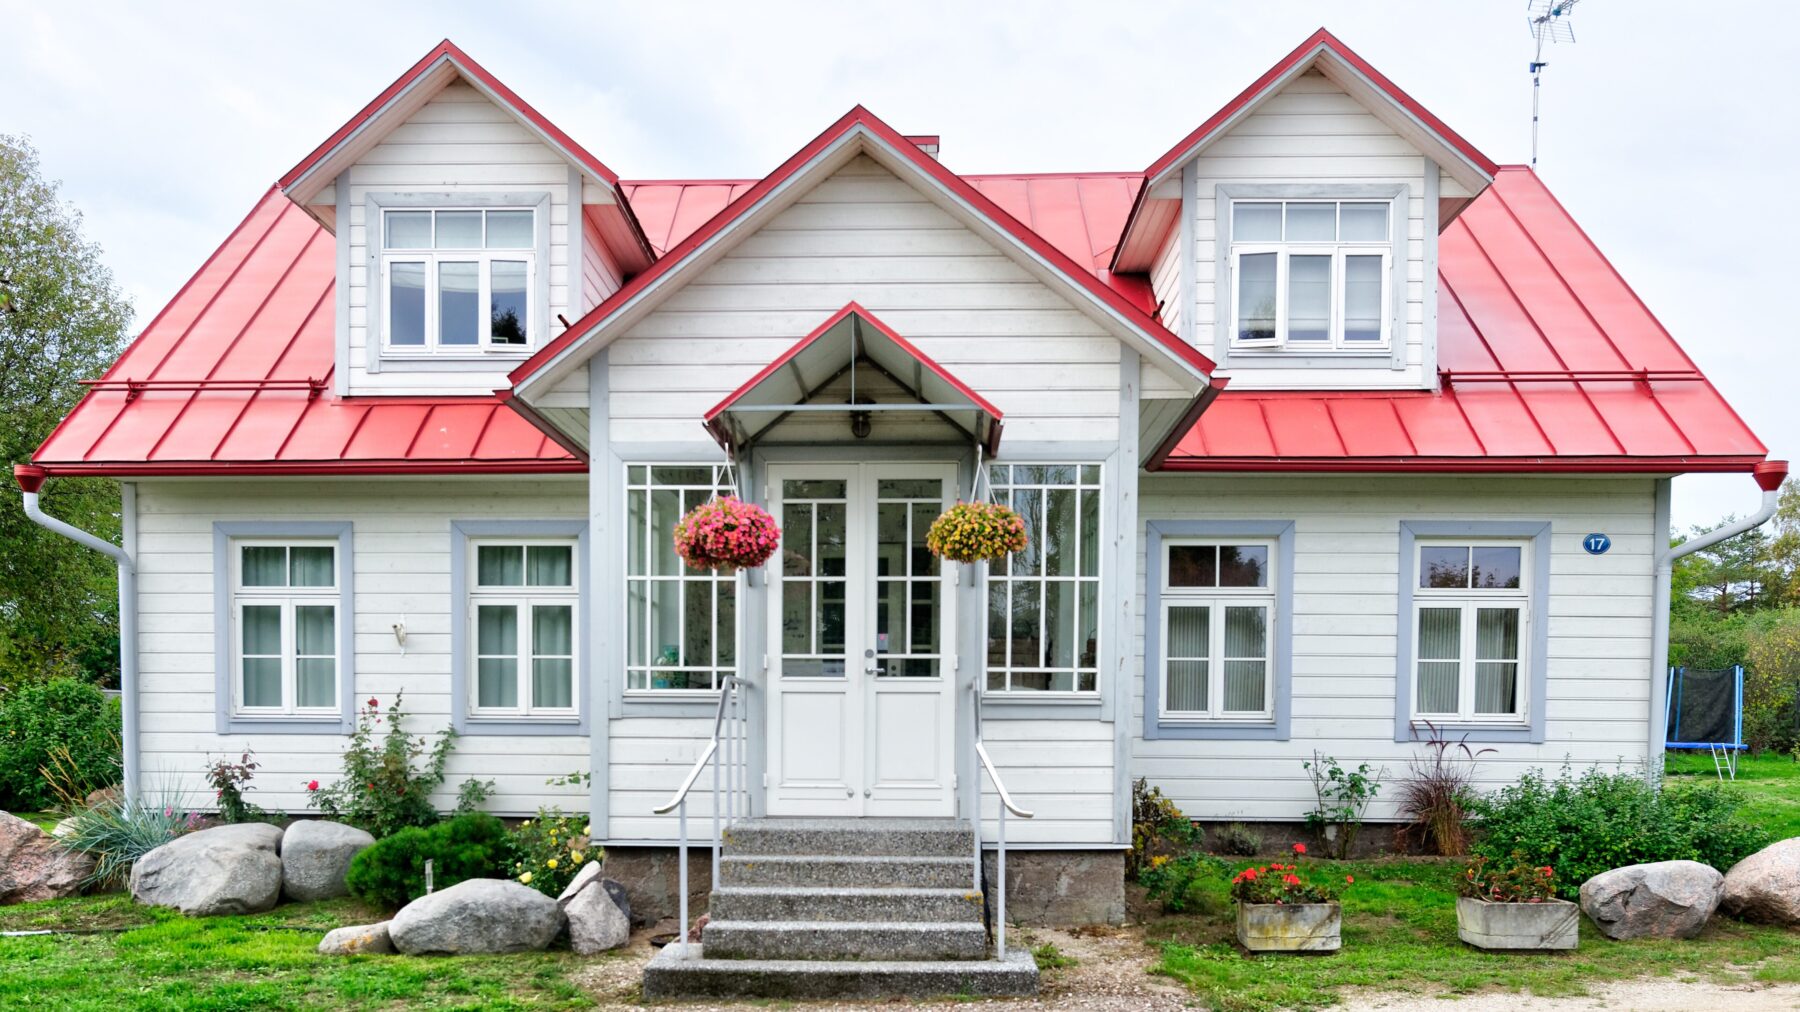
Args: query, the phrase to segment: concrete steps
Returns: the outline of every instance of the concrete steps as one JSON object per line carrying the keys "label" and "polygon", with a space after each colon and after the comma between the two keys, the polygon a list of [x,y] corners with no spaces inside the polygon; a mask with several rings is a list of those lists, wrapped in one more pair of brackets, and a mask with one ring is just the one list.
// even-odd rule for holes
{"label": "concrete steps", "polygon": [[1039,976],[1029,952],[1013,949],[1002,959],[990,958],[983,894],[971,888],[972,832],[966,824],[947,819],[768,819],[740,821],[726,832],[720,862],[720,884],[712,893],[703,946],[668,945],[645,970],[644,997],[852,998],[1035,995]]}

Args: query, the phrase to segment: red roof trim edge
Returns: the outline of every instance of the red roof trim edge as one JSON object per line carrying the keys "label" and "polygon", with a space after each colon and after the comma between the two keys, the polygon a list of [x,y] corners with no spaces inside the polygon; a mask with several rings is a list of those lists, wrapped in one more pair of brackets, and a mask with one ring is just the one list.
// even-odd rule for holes
{"label": "red roof trim edge", "polygon": [[1750,473],[1763,458],[1753,456],[1671,457],[1572,456],[1568,457],[1280,457],[1237,457],[1178,458],[1165,463],[1159,470],[1167,472],[1274,472],[1537,473]]}
{"label": "red roof trim edge", "polygon": [[39,465],[49,477],[194,477],[232,475],[277,477],[288,476],[546,474],[585,473],[589,465],[583,460],[533,460],[420,461],[403,459],[370,459],[296,462],[218,463],[194,462],[147,462]]}

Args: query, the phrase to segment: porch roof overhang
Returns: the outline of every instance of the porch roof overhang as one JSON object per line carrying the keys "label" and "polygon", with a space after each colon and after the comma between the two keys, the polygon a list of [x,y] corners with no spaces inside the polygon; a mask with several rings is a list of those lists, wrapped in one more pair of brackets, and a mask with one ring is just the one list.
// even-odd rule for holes
{"label": "porch roof overhang", "polygon": [[[982,446],[990,456],[998,450],[1004,416],[999,409],[860,305],[851,301],[712,408],[703,417],[704,426],[722,448],[735,455],[766,436],[782,422],[795,415],[819,413],[929,413],[967,441]],[[821,402],[814,399],[848,374],[854,392],[856,367],[865,365],[913,397],[913,403],[861,401],[852,393],[850,402]]]}

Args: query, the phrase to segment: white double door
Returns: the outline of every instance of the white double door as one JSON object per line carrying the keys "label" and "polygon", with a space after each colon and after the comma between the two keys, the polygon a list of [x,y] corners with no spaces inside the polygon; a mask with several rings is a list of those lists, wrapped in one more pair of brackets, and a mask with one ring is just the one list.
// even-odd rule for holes
{"label": "white double door", "polygon": [[925,549],[928,525],[953,501],[957,475],[952,463],[770,464],[768,474],[769,504],[783,531],[780,559],[769,565],[768,812],[773,815],[886,816],[946,816],[952,814],[955,657],[953,568]]}

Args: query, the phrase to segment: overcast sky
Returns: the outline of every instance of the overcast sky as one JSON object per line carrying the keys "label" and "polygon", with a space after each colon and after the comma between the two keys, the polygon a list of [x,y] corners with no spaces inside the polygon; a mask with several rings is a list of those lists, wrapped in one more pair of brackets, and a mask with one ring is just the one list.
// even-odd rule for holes
{"label": "overcast sky", "polygon": [[[944,162],[960,172],[1141,169],[1322,24],[1491,157],[1504,163],[1529,161],[1530,42],[1524,0],[1202,3],[955,3],[821,4],[552,3],[52,4],[0,0],[9,39],[0,68],[0,132],[28,135],[87,222],[144,323],[175,292],[274,180],[443,37],[449,37],[625,178],[761,176],[858,101],[904,132],[942,134]],[[1647,0],[1583,0],[1572,18],[1578,42],[1548,52],[1540,172],[1553,191],[1776,455],[1800,454],[1800,412],[1790,391],[1800,364],[1794,311],[1800,202],[1789,190],[1800,155],[1800,8],[1774,0],[1714,5]],[[1681,527],[1752,507],[1755,490],[1746,476],[1687,477],[1676,481],[1675,522]]]}

